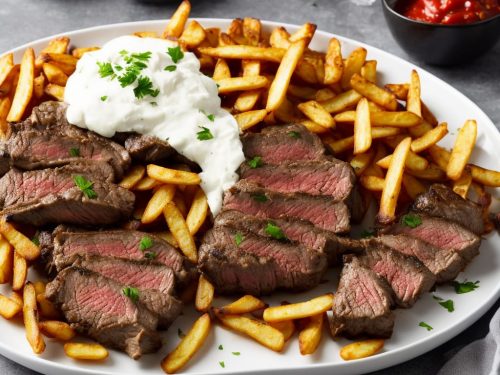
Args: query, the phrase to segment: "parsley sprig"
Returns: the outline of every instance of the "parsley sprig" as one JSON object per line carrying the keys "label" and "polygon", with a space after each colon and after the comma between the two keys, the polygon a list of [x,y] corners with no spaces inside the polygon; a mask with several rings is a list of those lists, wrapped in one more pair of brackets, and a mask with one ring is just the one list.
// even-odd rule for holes
{"label": "parsley sprig", "polygon": [[234,237],[235,242],[237,246],[241,246],[240,245],[244,240],[245,239],[242,233],[241,232],[237,232],[235,236]]}
{"label": "parsley sprig", "polygon": [[184,54],[179,45],[176,47],[168,48],[167,52],[168,54],[171,58],[174,63],[175,64],[176,64],[181,60],[184,58]]}
{"label": "parsley sprig", "polygon": [[203,129],[196,133],[197,135],[197,139],[201,141],[204,141],[209,140],[214,138],[213,134],[211,133],[210,129],[209,129],[205,127],[201,127],[199,128]]}
{"label": "parsley sprig", "polygon": [[251,159],[247,161],[247,163],[249,166],[249,167],[253,169],[261,167],[263,164],[262,159],[260,156],[256,156]]}
{"label": "parsley sprig", "polygon": [[456,293],[458,294],[462,294],[471,292],[478,288],[479,288],[479,281],[471,282],[472,281],[463,280],[465,281],[461,283],[457,281],[453,281],[453,285]]}
{"label": "parsley sprig", "polygon": [[270,221],[271,222],[268,222],[265,228],[265,232],[269,235],[275,239],[280,240],[286,240],[287,238],[280,227],[274,223]]}
{"label": "parsley sprig", "polygon": [[422,224],[422,220],[419,216],[412,214],[407,214],[403,216],[401,220],[402,224],[411,228],[415,228]]}
{"label": "parsley sprig", "polygon": [[122,293],[132,301],[132,302],[136,303],[139,299],[139,291],[138,289],[133,287],[127,286],[122,289]]}
{"label": "parsley sprig", "polygon": [[151,78],[149,78],[145,76],[141,76],[138,80],[138,84],[136,88],[134,88],[134,92],[135,96],[139,99],[142,99],[144,96],[149,95],[153,97],[157,97],[159,93],[159,89],[153,89],[153,85],[150,79]]}
{"label": "parsley sprig", "polygon": [[70,156],[75,157],[79,157],[80,155],[80,149],[76,147],[72,148],[70,148],[69,152]]}
{"label": "parsley sprig", "polygon": [[433,327],[426,323],[422,321],[422,322],[419,323],[419,326],[427,329],[427,331],[429,331],[433,330]]}
{"label": "parsley sprig", "polygon": [[454,311],[454,303],[452,299],[445,300],[442,298],[438,296],[433,295],[433,299],[437,301],[443,308],[447,309],[450,313]]}
{"label": "parsley sprig", "polygon": [[83,192],[86,197],[90,199],[94,199],[98,197],[96,193],[93,189],[93,182],[92,182],[88,180],[84,177],[80,175],[76,175],[72,178],[76,186]]}

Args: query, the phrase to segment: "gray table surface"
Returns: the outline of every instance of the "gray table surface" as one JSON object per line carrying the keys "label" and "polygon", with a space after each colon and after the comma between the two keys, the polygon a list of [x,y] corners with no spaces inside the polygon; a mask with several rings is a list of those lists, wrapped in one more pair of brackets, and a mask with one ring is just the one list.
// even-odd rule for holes
{"label": "gray table surface", "polygon": [[[135,0],[0,0],[0,54],[4,51],[33,40],[54,34],[97,25],[112,23],[167,18],[177,6],[177,1],[158,1],[142,2]],[[353,4],[348,0],[231,0],[210,1],[191,0],[193,4],[192,16],[228,18],[251,16],[263,19],[299,24],[309,21],[316,23],[319,29],[335,33],[364,42],[410,60],[393,39],[385,25],[379,1],[369,7],[361,7]],[[489,54],[464,66],[449,68],[441,68],[418,64],[449,83],[477,103],[500,129],[500,42]],[[490,311],[475,324],[453,339],[430,352],[405,363],[373,374],[380,375],[390,375],[403,374],[408,375],[435,374],[449,358],[465,345],[486,335],[489,322],[494,313],[500,306],[499,300]],[[12,362],[0,355],[0,374],[32,375],[36,373]]]}

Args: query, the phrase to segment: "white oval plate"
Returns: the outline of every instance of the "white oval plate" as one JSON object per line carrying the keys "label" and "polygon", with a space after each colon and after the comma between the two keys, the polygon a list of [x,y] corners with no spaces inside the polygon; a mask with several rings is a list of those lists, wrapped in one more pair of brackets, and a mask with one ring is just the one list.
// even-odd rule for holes
{"label": "white oval plate", "polygon": [[[319,348],[313,356],[300,356],[296,335],[281,354],[275,353],[246,338],[217,326],[212,331],[202,349],[183,371],[187,373],[205,374],[238,373],[252,374],[260,372],[276,374],[337,374],[358,374],[376,370],[406,361],[432,349],[447,341],[468,327],[486,312],[500,296],[500,236],[496,233],[488,236],[482,243],[480,254],[457,279],[480,280],[480,287],[472,293],[457,295],[450,286],[439,286],[435,294],[443,298],[455,300],[455,311],[450,313],[433,300],[430,293],[423,296],[412,309],[395,311],[397,316],[392,338],[387,341],[382,353],[369,358],[348,362],[341,360],[339,350],[348,340],[332,340],[326,332]],[[441,121],[447,121],[453,135],[466,119],[472,118],[478,120],[479,130],[476,149],[473,156],[474,161],[485,167],[499,169],[500,151],[500,134],[491,121],[475,104],[449,85],[427,72],[397,57],[378,49],[340,36],[336,36],[342,43],[344,55],[354,48],[362,46],[368,49],[368,59],[377,59],[380,82],[408,82],[411,69],[418,69],[421,78],[424,101]],[[0,319],[0,353],[16,362],[40,372],[53,375],[66,374],[163,374],[159,365],[161,360],[179,341],[178,330],[187,331],[197,315],[191,307],[185,307],[185,314],[176,321],[165,335],[165,344],[158,354],[144,356],[140,361],[134,361],[121,353],[112,350],[108,359],[102,363],[90,363],[76,362],[66,357],[59,343],[49,341],[45,353],[39,356],[34,355],[26,340],[22,325]],[[88,46],[101,45],[112,38],[138,31],[152,30],[160,32],[166,24],[165,20],[117,24],[97,27],[61,34],[69,36],[74,46]],[[337,281],[337,270],[330,270],[327,277],[330,281],[309,292],[300,294],[277,294],[265,299],[269,303],[279,303],[284,300],[294,302],[335,290]],[[332,34],[318,31],[311,45],[313,49],[324,50]],[[20,60],[22,52],[27,46],[34,47],[38,52],[53,36],[14,49],[16,61]],[[199,19],[204,26],[226,28],[230,21],[222,19]],[[292,32],[296,26],[264,21],[265,28],[284,26]],[[418,325],[422,320],[435,328],[430,332]],[[225,303],[225,299],[216,299],[215,304]],[[1,286],[0,292],[7,293],[7,288]],[[218,349],[221,344],[224,350]]]}

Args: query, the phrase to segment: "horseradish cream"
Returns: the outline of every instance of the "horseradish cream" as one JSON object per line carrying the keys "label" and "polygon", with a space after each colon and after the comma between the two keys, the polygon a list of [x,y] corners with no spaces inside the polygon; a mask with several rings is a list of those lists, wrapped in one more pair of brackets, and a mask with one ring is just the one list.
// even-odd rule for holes
{"label": "horseradish cream", "polygon": [[209,206],[214,216],[221,208],[223,191],[231,187],[239,179],[235,171],[244,160],[237,122],[229,113],[222,109],[217,86],[213,80],[201,73],[199,61],[193,53],[183,51],[173,42],[159,39],[124,36],[112,40],[104,45],[102,49],[84,54],[78,63],[75,71],[68,80],[65,91],[65,100],[68,104],[67,117],[70,123],[93,131],[105,137],[111,137],[117,132],[134,132],[155,136],[166,141],[181,154],[198,164],[201,168],[201,185],[207,196]]}

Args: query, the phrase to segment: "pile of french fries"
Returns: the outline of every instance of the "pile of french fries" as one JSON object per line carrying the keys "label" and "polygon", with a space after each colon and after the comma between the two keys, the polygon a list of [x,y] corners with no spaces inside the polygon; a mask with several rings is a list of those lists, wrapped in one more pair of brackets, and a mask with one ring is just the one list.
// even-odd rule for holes
{"label": "pile of french fries", "polygon": [[[153,31],[137,31],[134,36],[176,40],[184,50],[194,52],[199,59],[202,71],[216,80],[224,107],[234,115],[242,131],[283,123],[299,123],[318,135],[335,156],[350,163],[359,179],[368,201],[371,196],[379,202],[378,222],[389,223],[396,219],[398,205],[412,200],[434,182],[449,183],[461,197],[468,197],[472,186],[487,213],[490,201],[485,187],[500,187],[500,173],[468,163],[477,137],[477,123],[468,119],[458,133],[452,151],[436,145],[448,134],[447,123],[438,121],[421,99],[421,86],[418,71],[412,70],[406,83],[387,84],[382,88],[377,81],[377,61],[367,59],[367,50],[359,47],[344,57],[339,40],[332,37],[325,52],[310,50],[309,45],[317,27],[308,22],[291,35],[283,26],[267,31],[256,18],[234,19],[226,31],[215,28],[205,28],[195,20],[188,20],[192,4],[184,0],[168,22],[162,36]],[[175,349],[162,362],[162,368],[169,373],[176,372],[186,364],[204,343],[214,319],[226,327],[249,337],[278,353],[298,328],[300,352],[304,355],[314,353],[320,342],[326,313],[332,306],[333,295],[325,295],[302,303],[271,307],[255,297],[247,296],[220,308],[213,307],[214,287],[201,275],[195,294],[195,308],[203,314]],[[134,217],[178,249],[193,263],[197,262],[197,235],[209,216],[207,199],[200,185],[200,177],[184,164],[169,168],[151,164],[133,166],[120,183],[122,187],[133,190],[138,196]],[[94,46],[69,49],[70,38],[62,37],[52,41],[36,56],[32,48],[26,50],[20,64],[15,64],[12,53],[0,57],[0,137],[8,134],[9,122],[21,121],[29,115],[32,107],[47,99],[64,101],[64,86],[83,54],[100,48]],[[66,342],[76,335],[69,325],[59,320],[61,315],[44,296],[44,284],[26,282],[29,264],[40,255],[39,247],[11,225],[2,220],[0,227],[0,283],[11,282],[13,291],[10,297],[0,295],[0,314],[8,320],[23,315],[28,341],[38,355],[45,347],[43,335]],[[77,359],[102,360],[108,356],[107,350],[98,344],[68,343],[63,347],[66,355]],[[345,360],[361,358],[377,353],[383,346],[383,340],[367,340],[348,345],[339,352]]]}

